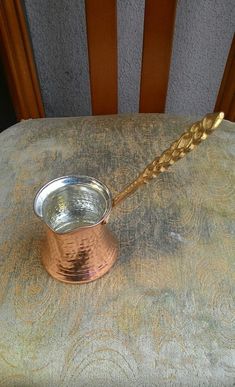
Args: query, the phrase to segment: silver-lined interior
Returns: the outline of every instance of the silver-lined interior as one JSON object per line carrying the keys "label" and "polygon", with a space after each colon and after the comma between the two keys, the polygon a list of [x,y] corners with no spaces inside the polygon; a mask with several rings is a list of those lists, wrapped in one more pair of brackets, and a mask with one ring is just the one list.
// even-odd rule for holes
{"label": "silver-lined interior", "polygon": [[[111,196],[109,190],[101,183],[92,178],[86,177],[71,178],[70,177],[58,179],[48,184],[40,190],[35,199],[35,211],[40,214],[46,224],[54,231],[58,233],[65,233],[81,227],[91,226],[101,222],[107,215],[111,209]],[[37,203],[41,207],[37,208]]]}

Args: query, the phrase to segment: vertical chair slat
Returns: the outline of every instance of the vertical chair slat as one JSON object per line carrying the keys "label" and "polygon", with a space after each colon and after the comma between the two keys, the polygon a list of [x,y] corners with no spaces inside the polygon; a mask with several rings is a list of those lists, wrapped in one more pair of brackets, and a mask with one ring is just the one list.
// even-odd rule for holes
{"label": "vertical chair slat", "polygon": [[164,112],[166,99],[169,73],[173,38],[176,6],[177,0],[146,0],[145,7],[144,35],[143,44],[142,70],[141,75],[140,100],[140,104],[139,108],[140,112]]}
{"label": "vertical chair slat", "polygon": [[34,61],[33,50],[31,46],[30,39],[27,28],[25,17],[23,11],[22,5],[20,0],[0,0],[0,48],[1,56],[6,73],[6,76],[13,103],[16,116],[18,120],[32,118],[37,118],[45,116],[43,104],[40,89],[40,85],[37,76],[36,66]]}
{"label": "vertical chair slat", "polygon": [[234,35],[230,50],[228,56],[227,62],[225,68],[222,81],[220,87],[215,106],[215,111],[223,111],[225,114],[225,118],[235,122],[235,35]]}
{"label": "vertical chair slat", "polygon": [[92,110],[93,114],[108,114],[117,113],[117,31],[116,8],[116,0],[86,0],[86,19],[87,27],[88,49],[89,60],[90,80],[91,90]]}

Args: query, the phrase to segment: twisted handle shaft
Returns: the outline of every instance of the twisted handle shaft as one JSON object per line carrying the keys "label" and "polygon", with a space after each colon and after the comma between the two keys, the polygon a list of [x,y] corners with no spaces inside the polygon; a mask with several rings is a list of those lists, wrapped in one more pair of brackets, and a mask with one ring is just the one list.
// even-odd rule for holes
{"label": "twisted handle shaft", "polygon": [[208,114],[201,120],[194,123],[186,132],[182,134],[180,138],[172,143],[170,147],[163,152],[160,157],[156,157],[139,175],[139,176],[114,198],[113,203],[113,207],[114,207],[136,191],[139,187],[148,182],[162,172],[168,169],[170,166],[183,157],[197,146],[201,141],[206,139],[208,135],[212,133],[215,128],[217,128],[223,119],[225,113],[219,112],[221,113]]}

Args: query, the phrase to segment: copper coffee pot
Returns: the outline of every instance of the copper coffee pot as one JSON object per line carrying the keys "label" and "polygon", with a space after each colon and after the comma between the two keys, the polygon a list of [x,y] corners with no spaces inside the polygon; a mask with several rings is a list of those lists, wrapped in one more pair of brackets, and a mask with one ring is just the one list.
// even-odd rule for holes
{"label": "copper coffee pot", "polygon": [[178,160],[182,158],[217,128],[225,115],[221,112],[207,115],[200,121],[193,124],[186,132],[158,157],[151,162],[138,177],[113,199],[110,190],[101,182],[94,178],[86,176],[64,176],[51,181],[42,187],[36,195],[34,202],[34,210],[36,214],[46,225],[46,239],[42,251],[42,261],[46,269],[54,278],[67,283],[86,283],[94,280],[105,274],[112,266],[117,259],[118,251],[118,242],[106,225],[112,209],[142,185],[166,170]]}

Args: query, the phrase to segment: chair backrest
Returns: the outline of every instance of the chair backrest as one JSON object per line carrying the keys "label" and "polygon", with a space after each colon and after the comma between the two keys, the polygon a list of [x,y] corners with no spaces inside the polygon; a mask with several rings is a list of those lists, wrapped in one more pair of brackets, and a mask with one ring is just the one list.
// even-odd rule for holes
{"label": "chair backrest", "polygon": [[[117,5],[122,5],[122,13],[128,3],[137,6],[142,3],[144,11],[143,44],[141,62],[139,100],[139,108],[134,109],[143,112],[164,112],[165,107],[168,84],[174,28],[176,5],[177,0],[145,0],[136,2],[127,0],[84,0],[85,8],[87,39],[92,111],[93,114],[112,114],[118,112],[118,63],[118,34],[120,30],[120,24],[118,27]],[[4,62],[15,111],[18,119],[36,118],[45,116],[41,94],[41,89],[37,74],[31,42],[24,11],[21,0],[0,0],[0,55]],[[233,41],[215,107],[217,111],[224,110],[227,118],[235,121],[235,38]],[[46,49],[41,55],[45,58],[50,48],[50,35],[48,39],[46,28],[38,32],[44,34],[42,44]],[[202,67],[209,71],[211,62],[214,57],[210,56],[209,61],[204,54],[206,66]],[[191,42],[183,52],[183,60],[187,60],[187,56],[190,49]],[[178,82],[181,78],[181,69],[179,65],[182,61],[181,56],[178,65]],[[203,96],[207,95],[209,84],[204,85]],[[190,14],[191,19],[201,6],[197,6]],[[202,31],[200,38],[203,43],[203,51],[205,55],[204,35]],[[56,34],[54,42],[60,50],[60,43]],[[63,33],[63,25],[59,25],[57,32]],[[187,31],[183,30],[182,41],[187,37]],[[52,76],[51,64],[46,68]],[[231,22],[227,36],[231,35]],[[212,74],[208,82],[215,78]],[[195,72],[191,71],[189,75],[194,76]],[[183,86],[187,88],[187,79]],[[69,23],[65,16],[64,23]],[[219,48],[224,46],[222,41]],[[85,113],[74,112],[78,115]],[[79,6],[83,8],[83,1]],[[135,43],[133,39],[132,50]],[[50,76],[44,71],[46,77]],[[48,78],[43,78],[45,83]],[[213,18],[209,21],[213,24]],[[197,90],[198,96],[201,90]],[[55,31],[51,30],[52,36]],[[194,24],[198,22],[198,18]]]}
{"label": "chair backrest", "polygon": [[[93,114],[106,114],[117,113],[118,107],[118,80],[117,27],[116,0],[104,0],[100,1],[92,0],[86,0],[86,18],[88,42],[88,48],[92,106],[92,110]],[[167,90],[174,29],[174,25],[176,5],[176,0],[167,1],[165,0],[146,0],[145,5],[144,33],[143,42],[142,67],[141,74],[140,91],[139,112],[164,112]],[[156,21],[156,14],[158,17]]]}

